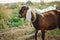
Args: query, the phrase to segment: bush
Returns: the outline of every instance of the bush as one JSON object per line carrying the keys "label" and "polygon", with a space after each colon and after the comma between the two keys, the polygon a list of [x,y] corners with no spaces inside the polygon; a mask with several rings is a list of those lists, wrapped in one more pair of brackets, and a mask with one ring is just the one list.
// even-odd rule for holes
{"label": "bush", "polygon": [[25,23],[25,21],[23,19],[19,18],[11,18],[13,19],[9,19],[11,20],[7,23],[11,26],[9,27],[18,27],[20,25],[24,25]]}

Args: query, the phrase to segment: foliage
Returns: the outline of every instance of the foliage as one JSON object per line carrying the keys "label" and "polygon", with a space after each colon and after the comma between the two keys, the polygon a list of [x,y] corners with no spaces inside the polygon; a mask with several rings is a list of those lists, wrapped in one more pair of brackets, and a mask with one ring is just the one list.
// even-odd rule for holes
{"label": "foliage", "polygon": [[19,27],[17,26],[22,25],[26,22],[22,19],[18,18],[18,16],[19,10],[17,8],[11,9],[7,9],[6,10],[5,5],[0,5],[0,29],[5,28],[9,28],[9,26],[12,27]]}
{"label": "foliage", "polygon": [[46,33],[49,35],[51,35],[56,36],[60,34],[60,30],[58,29],[54,29],[56,30],[53,30],[49,32]]}
{"label": "foliage", "polygon": [[5,6],[1,5],[0,6],[0,29],[4,28],[8,28],[7,21],[6,20],[9,14],[8,13],[6,10]]}
{"label": "foliage", "polygon": [[8,23],[10,26],[11,27],[18,27],[20,24],[20,26],[25,24],[25,21],[22,19],[15,17],[17,18],[14,18],[10,19]]}
{"label": "foliage", "polygon": [[21,4],[21,3],[18,2],[17,4],[17,8],[19,11],[22,5]]}
{"label": "foliage", "polygon": [[33,3],[29,0],[28,0],[26,4],[29,5],[33,5]]}

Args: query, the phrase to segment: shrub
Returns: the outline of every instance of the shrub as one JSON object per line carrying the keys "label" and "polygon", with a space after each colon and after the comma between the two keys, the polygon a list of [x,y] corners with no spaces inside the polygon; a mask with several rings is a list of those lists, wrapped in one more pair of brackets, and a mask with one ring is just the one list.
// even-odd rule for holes
{"label": "shrub", "polygon": [[25,23],[26,22],[22,19],[18,18],[14,18],[10,19],[11,20],[7,23],[11,26],[9,27],[18,27],[20,25],[24,25]]}

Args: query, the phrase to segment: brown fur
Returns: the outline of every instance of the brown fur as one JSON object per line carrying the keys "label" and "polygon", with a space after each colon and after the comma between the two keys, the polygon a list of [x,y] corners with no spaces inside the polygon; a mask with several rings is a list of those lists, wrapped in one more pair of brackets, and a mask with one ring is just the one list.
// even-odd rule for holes
{"label": "brown fur", "polygon": [[[55,12],[51,11],[50,12],[46,12],[42,14],[38,15],[40,14],[37,14],[37,19],[36,19],[34,23],[33,21],[33,25],[38,25],[38,29],[37,27],[38,31],[40,29],[44,29],[45,30],[49,29],[52,24],[53,26],[53,24],[57,26],[57,15],[53,13]],[[36,22],[37,22],[37,23],[36,24]],[[55,28],[55,27],[54,26],[54,28]],[[51,27],[51,29],[52,29],[52,28]]]}

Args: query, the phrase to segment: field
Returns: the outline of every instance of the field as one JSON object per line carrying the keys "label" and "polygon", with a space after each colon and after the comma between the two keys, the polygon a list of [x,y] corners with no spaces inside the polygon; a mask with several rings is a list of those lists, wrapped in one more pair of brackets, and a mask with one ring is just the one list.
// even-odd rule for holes
{"label": "field", "polygon": [[[0,40],[35,40],[34,37],[35,37],[34,33],[35,35],[35,30],[32,24],[30,26],[29,22],[27,22],[23,19],[22,18],[18,18],[19,10],[23,4],[22,3],[15,3],[13,4],[0,4]],[[45,39],[48,40],[60,40],[60,30],[57,28],[53,30],[50,30],[46,31],[46,34]],[[60,9],[60,5],[59,7],[60,3],[59,5],[60,2],[47,3],[43,4],[45,3],[42,4],[38,3],[30,3],[28,2],[25,4],[24,5],[30,6],[32,9],[36,8],[43,9],[49,6],[53,6],[55,3],[57,5],[57,9]],[[41,40],[41,31],[39,31],[38,34],[38,40]],[[37,4],[38,4],[38,5],[37,6]]]}

